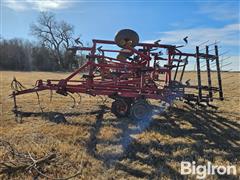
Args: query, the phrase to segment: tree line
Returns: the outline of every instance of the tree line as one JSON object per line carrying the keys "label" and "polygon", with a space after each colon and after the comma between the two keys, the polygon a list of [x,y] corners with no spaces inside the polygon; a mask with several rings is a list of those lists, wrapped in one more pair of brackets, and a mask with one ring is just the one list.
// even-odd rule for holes
{"label": "tree line", "polygon": [[87,60],[82,54],[76,54],[76,52],[69,51],[68,48],[72,47],[74,44],[83,45],[78,38],[74,40],[74,30],[73,26],[64,21],[57,21],[54,14],[49,12],[41,12],[36,22],[30,25],[30,33],[37,39],[33,42],[26,40],[14,38],[15,39],[8,39],[0,38],[0,70],[14,70],[27,71],[31,70],[42,71],[66,71],[71,70],[80,66]]}

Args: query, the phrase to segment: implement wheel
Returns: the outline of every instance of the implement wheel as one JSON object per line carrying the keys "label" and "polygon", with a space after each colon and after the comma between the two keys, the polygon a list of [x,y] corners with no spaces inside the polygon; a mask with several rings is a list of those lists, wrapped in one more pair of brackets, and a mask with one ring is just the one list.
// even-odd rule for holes
{"label": "implement wheel", "polygon": [[131,105],[128,101],[123,98],[117,98],[119,99],[114,99],[116,100],[112,103],[111,112],[117,116],[119,118],[128,116],[130,108],[130,104]]}
{"label": "implement wheel", "polygon": [[132,119],[137,120],[147,120],[151,118],[152,113],[152,109],[151,107],[146,100],[137,100],[132,106],[130,111],[130,115]]}

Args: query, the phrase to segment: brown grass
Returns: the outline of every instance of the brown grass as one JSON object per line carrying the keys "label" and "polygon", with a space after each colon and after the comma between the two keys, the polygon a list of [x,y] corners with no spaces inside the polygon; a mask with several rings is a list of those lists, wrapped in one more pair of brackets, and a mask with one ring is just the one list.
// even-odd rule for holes
{"label": "brown grass", "polygon": [[[140,132],[134,130],[134,126],[138,123],[126,118],[118,119],[107,110],[101,118],[100,112],[101,98],[82,95],[82,102],[74,109],[71,108],[72,102],[71,98],[54,94],[52,103],[49,102],[49,92],[40,92],[41,103],[45,113],[44,117],[41,115],[35,94],[30,94],[19,97],[18,102],[22,111],[32,112],[32,116],[23,118],[22,124],[16,122],[13,113],[11,112],[13,105],[12,100],[8,96],[11,92],[10,83],[14,75],[27,87],[31,87],[37,79],[44,79],[53,78],[60,79],[67,76],[64,73],[28,72],[1,72],[1,99],[0,103],[1,109],[0,134],[1,138],[9,142],[18,150],[24,152],[29,152],[40,158],[50,152],[55,152],[59,158],[55,164],[46,166],[43,171],[48,175],[54,177],[65,177],[75,173],[83,163],[83,170],[82,174],[74,179],[136,179],[140,178],[149,179],[179,179],[183,178],[180,174],[180,161],[185,160],[191,161],[194,160],[199,164],[203,164],[209,161],[217,165],[221,164],[225,165],[229,164],[238,165],[238,174],[240,174],[240,115],[239,111],[240,93],[240,73],[223,73],[223,82],[225,101],[217,101],[213,103],[219,107],[217,111],[210,109],[195,109],[181,102],[179,102],[166,113],[162,115],[155,115],[147,127]],[[53,121],[57,112],[64,114],[68,123],[65,124],[61,123],[57,124]],[[10,179],[33,179],[31,173],[26,172],[13,175]],[[187,73],[185,80],[190,79],[192,84],[195,77],[193,73]],[[6,159],[6,152],[0,148],[0,160]],[[106,106],[110,107],[111,103],[111,99],[107,99]],[[210,179],[216,179],[220,177],[216,175],[207,177]],[[7,178],[3,174],[0,178]],[[194,176],[189,176],[190,179],[194,179]],[[232,176],[226,178],[238,178]]]}

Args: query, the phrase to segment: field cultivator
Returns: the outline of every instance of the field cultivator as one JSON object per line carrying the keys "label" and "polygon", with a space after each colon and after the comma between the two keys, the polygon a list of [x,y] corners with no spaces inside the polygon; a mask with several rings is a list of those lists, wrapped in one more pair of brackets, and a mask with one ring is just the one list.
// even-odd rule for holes
{"label": "field cultivator", "polygon": [[[34,88],[26,89],[15,79],[12,84],[14,90],[11,95],[14,100],[14,109],[17,109],[16,97],[24,94],[37,92],[45,90],[50,90],[62,95],[66,96],[72,93],[84,93],[94,96],[99,95],[103,95],[113,99],[111,110],[117,117],[121,117],[130,116],[131,118],[139,120],[149,118],[152,114],[152,108],[146,99],[155,99],[160,100],[161,104],[170,105],[176,99],[183,100],[189,103],[196,104],[203,104],[210,105],[209,102],[216,98],[213,97],[214,92],[219,92],[219,100],[223,100],[223,96],[220,67],[219,63],[218,48],[216,44],[214,47],[214,54],[209,54],[209,48],[207,45],[204,53],[200,52],[199,47],[196,47],[196,53],[186,53],[179,50],[182,46],[169,45],[165,44],[161,44],[157,41],[153,43],[143,43],[139,42],[139,35],[134,31],[129,29],[125,29],[118,32],[115,37],[114,41],[106,40],[98,40],[94,39],[92,42],[92,47],[74,46],[68,50],[74,53],[78,51],[85,51],[89,52],[87,56],[87,62],[81,67],[64,79],[58,80],[54,79],[42,80],[37,80]],[[190,85],[189,81],[182,83],[185,70],[189,61],[195,61],[197,69],[196,73],[197,85]],[[207,76],[207,85],[202,85],[201,74],[201,70],[200,61],[205,61]],[[213,71],[210,66],[215,62],[218,86],[213,88],[211,73]],[[186,94],[186,88],[196,89],[198,93],[194,94]],[[110,49],[104,48],[104,46],[111,47]],[[83,77],[76,80],[79,75]]]}

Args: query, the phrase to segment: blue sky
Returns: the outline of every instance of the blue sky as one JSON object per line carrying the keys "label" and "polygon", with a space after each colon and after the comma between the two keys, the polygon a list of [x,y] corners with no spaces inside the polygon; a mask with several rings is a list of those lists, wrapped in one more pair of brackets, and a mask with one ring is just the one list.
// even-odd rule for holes
{"label": "blue sky", "polygon": [[85,42],[90,42],[92,38],[105,39],[113,39],[116,31],[125,28],[131,28],[138,32],[141,41],[150,42],[161,38],[161,43],[174,44],[183,44],[182,38],[189,35],[189,43],[185,50],[190,51],[196,45],[208,40],[209,45],[210,44],[220,40],[221,52],[229,51],[223,58],[231,57],[227,60],[233,62],[227,69],[240,70],[239,63],[240,59],[239,40],[240,19],[239,14],[239,1],[165,1],[120,1],[88,1],[44,0],[40,1],[26,0],[3,0],[1,3],[1,36],[7,39],[14,37],[34,40],[29,31],[29,25],[37,19],[40,11],[51,11],[55,13],[57,19],[66,21],[74,26],[76,36],[81,35],[81,39]]}

